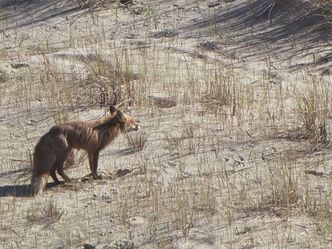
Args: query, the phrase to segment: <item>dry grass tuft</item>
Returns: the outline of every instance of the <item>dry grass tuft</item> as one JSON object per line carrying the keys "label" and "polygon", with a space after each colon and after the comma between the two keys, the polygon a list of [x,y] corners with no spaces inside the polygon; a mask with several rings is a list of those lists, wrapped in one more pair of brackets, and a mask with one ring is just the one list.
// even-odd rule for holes
{"label": "dry grass tuft", "polygon": [[200,101],[207,109],[214,110],[215,113],[218,114],[222,113],[224,111],[224,107],[228,107],[232,108],[232,113],[234,116],[236,109],[235,105],[236,97],[236,88],[234,78],[234,74],[231,72],[222,73],[224,72],[216,72],[215,75],[214,80],[210,81],[207,89],[201,98]]}
{"label": "dry grass tuft", "polygon": [[332,1],[330,0],[318,0],[317,2],[323,6],[324,7],[332,8]]}
{"label": "dry grass tuft", "polygon": [[44,227],[48,227],[54,223],[55,223],[60,220],[64,213],[65,212],[60,209],[59,209],[53,201],[49,201],[49,202],[45,204],[39,212],[34,209],[33,209],[28,212],[27,219],[30,223],[35,224],[43,225]]}
{"label": "dry grass tuft", "polygon": [[111,4],[117,2],[117,0],[70,0],[71,3],[79,6],[79,8],[84,9],[88,8],[88,9],[92,10],[99,7],[106,7]]}
{"label": "dry grass tuft", "polygon": [[[136,80],[138,76],[130,72],[127,66],[123,66],[120,58],[116,58],[116,62],[114,65],[110,62],[105,60],[99,55],[95,56],[91,55],[87,57],[81,57],[80,60],[87,65],[88,76],[86,82],[90,85],[94,85],[98,90],[98,96],[97,101],[100,106],[107,106],[111,104],[115,105],[124,102],[126,106],[131,106],[134,102],[134,94],[133,94],[131,81]],[[127,58],[121,58],[127,62],[128,64]]]}
{"label": "dry grass tuft", "polygon": [[190,125],[184,127],[182,132],[183,138],[190,139],[194,138],[195,133],[194,130],[195,130],[194,126]]}
{"label": "dry grass tuft", "polygon": [[130,72],[128,68],[123,69],[121,63],[118,59],[115,65],[110,62],[105,60],[100,56],[90,56],[87,58],[85,57],[81,60],[87,65],[88,75],[87,82],[96,85],[99,89],[99,105],[103,106],[107,106],[111,104],[117,104],[126,101],[126,105],[131,106],[134,102],[134,95],[132,89],[131,81],[137,79],[137,76]]}
{"label": "dry grass tuft", "polygon": [[330,111],[329,88],[325,88],[323,82],[318,82],[323,85],[322,90],[315,85],[314,81],[313,84],[308,88],[306,93],[299,97],[298,104],[299,119],[303,126],[303,131],[302,138],[313,140],[313,143],[326,143],[328,139],[327,128],[327,123],[330,116]]}
{"label": "dry grass tuft", "polygon": [[134,150],[137,151],[142,151],[145,147],[148,140],[148,135],[145,133],[136,133],[138,134],[132,133],[133,134],[128,133],[126,136],[128,145]]}
{"label": "dry grass tuft", "polygon": [[273,172],[269,167],[270,173],[271,194],[269,200],[273,207],[287,207],[289,208],[299,203],[300,197],[300,192],[297,180],[292,171],[291,166],[287,165],[280,165],[283,167],[279,173]]}
{"label": "dry grass tuft", "polygon": [[114,247],[111,248],[118,249],[134,249],[135,247],[133,242],[131,241],[117,241],[114,246]]}
{"label": "dry grass tuft", "polygon": [[183,137],[178,137],[171,134],[164,133],[165,140],[167,141],[167,149],[171,152],[180,150],[181,147],[184,141],[182,138]]}

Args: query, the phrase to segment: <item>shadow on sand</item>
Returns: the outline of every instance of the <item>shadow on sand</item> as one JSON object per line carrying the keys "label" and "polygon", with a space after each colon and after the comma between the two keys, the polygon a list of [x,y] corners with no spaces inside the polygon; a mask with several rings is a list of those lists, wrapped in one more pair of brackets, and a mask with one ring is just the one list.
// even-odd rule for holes
{"label": "shadow on sand", "polygon": [[135,153],[136,153],[136,151],[130,148],[124,148],[126,149],[122,149],[113,153],[112,152],[112,156],[116,155],[121,156],[126,156],[131,155]]}
{"label": "shadow on sand", "polygon": [[0,28],[0,30],[4,30],[14,28],[23,27],[29,25],[47,21],[52,18],[60,16],[65,16],[76,11],[82,10],[82,8],[73,4],[68,3],[66,4],[59,4],[59,1],[54,0],[46,1],[20,0],[0,0],[0,7],[2,11],[0,14],[0,21],[7,25],[4,29]]}
{"label": "shadow on sand", "polygon": [[[309,1],[296,0],[292,1],[255,0],[253,1],[247,1],[233,4],[232,7],[226,10],[223,9],[194,21],[190,24],[182,27],[180,32],[187,38],[199,38],[210,37],[212,30],[218,34],[224,34],[228,33],[229,37],[225,36],[223,42],[227,41],[232,41],[232,45],[228,52],[244,53],[247,58],[270,54],[289,60],[297,56],[301,58],[306,54],[310,54],[318,51],[322,52],[321,59],[301,65],[304,66],[320,66],[328,65],[332,57],[332,49],[325,45],[332,39],[332,26],[328,19],[331,15],[331,11],[323,5],[318,5],[314,4]],[[240,41],[237,45],[235,41]]]}
{"label": "shadow on sand", "polygon": [[[31,189],[30,185],[25,184],[23,185],[10,185],[0,186],[0,198],[2,197],[6,197],[10,196],[15,197],[32,197]],[[54,183],[48,183],[47,186],[47,188],[52,188],[56,186],[56,184]]]}

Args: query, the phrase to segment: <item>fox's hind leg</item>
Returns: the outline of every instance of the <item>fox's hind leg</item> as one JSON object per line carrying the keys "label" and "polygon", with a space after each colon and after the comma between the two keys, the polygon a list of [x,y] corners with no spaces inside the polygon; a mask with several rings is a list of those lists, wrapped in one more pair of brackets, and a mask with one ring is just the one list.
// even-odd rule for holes
{"label": "fox's hind leg", "polygon": [[55,163],[52,168],[50,172],[50,174],[55,184],[60,184],[60,182],[57,177],[56,173],[57,167],[58,165]]}
{"label": "fox's hind leg", "polygon": [[72,148],[68,146],[68,143],[65,136],[61,135],[62,136],[58,136],[54,142],[56,145],[56,152],[55,150],[56,156],[56,160],[52,167],[51,174],[51,175],[53,179],[56,184],[60,184],[60,182],[57,177],[56,172],[66,181],[69,181],[70,179],[64,172],[63,167],[64,169],[64,162],[67,160],[68,156],[73,157],[71,158],[75,157],[73,155]]}
{"label": "fox's hind leg", "polygon": [[54,164],[55,158],[55,156],[51,154],[47,154],[47,150],[46,152],[39,148],[36,148],[34,153],[33,166],[32,176],[31,181],[32,191],[33,195],[37,195],[42,192],[47,183],[48,176],[51,174],[53,179],[54,179],[52,173],[52,168]]}
{"label": "fox's hind leg", "polygon": [[67,182],[71,181],[70,177],[66,174],[65,175],[64,168],[64,162],[60,163],[59,163],[57,167],[57,173]]}
{"label": "fox's hind leg", "polygon": [[55,162],[50,173],[51,176],[56,184],[60,184],[61,183],[58,179],[56,172],[62,177],[64,181],[68,181],[72,180],[64,173],[64,161],[62,160],[60,161]]}
{"label": "fox's hind leg", "polygon": [[57,166],[57,173],[67,182],[71,181],[71,179],[66,173],[65,175],[64,169],[65,163],[68,166],[70,166],[74,164],[75,163],[74,152],[72,148],[70,147],[68,147],[66,153],[66,159],[62,162],[61,163],[59,162]]}

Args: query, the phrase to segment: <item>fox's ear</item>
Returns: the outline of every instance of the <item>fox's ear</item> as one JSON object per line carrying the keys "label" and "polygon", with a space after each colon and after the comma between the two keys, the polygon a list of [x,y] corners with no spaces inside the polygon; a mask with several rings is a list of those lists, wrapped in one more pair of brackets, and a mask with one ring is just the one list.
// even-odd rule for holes
{"label": "fox's ear", "polygon": [[124,122],[125,121],[124,114],[119,110],[117,110],[116,115],[117,118],[119,122]]}
{"label": "fox's ear", "polygon": [[112,114],[116,112],[117,110],[117,108],[115,106],[111,105],[110,108],[110,113]]}

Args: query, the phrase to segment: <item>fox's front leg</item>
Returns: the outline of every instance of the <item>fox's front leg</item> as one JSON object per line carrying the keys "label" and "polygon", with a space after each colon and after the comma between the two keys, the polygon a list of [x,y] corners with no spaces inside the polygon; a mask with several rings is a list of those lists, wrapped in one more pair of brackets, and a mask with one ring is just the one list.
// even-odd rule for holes
{"label": "fox's front leg", "polygon": [[96,152],[92,152],[88,154],[90,169],[92,173],[94,179],[101,179],[101,177],[102,176],[98,175],[97,171],[98,165],[99,151],[94,151]]}

